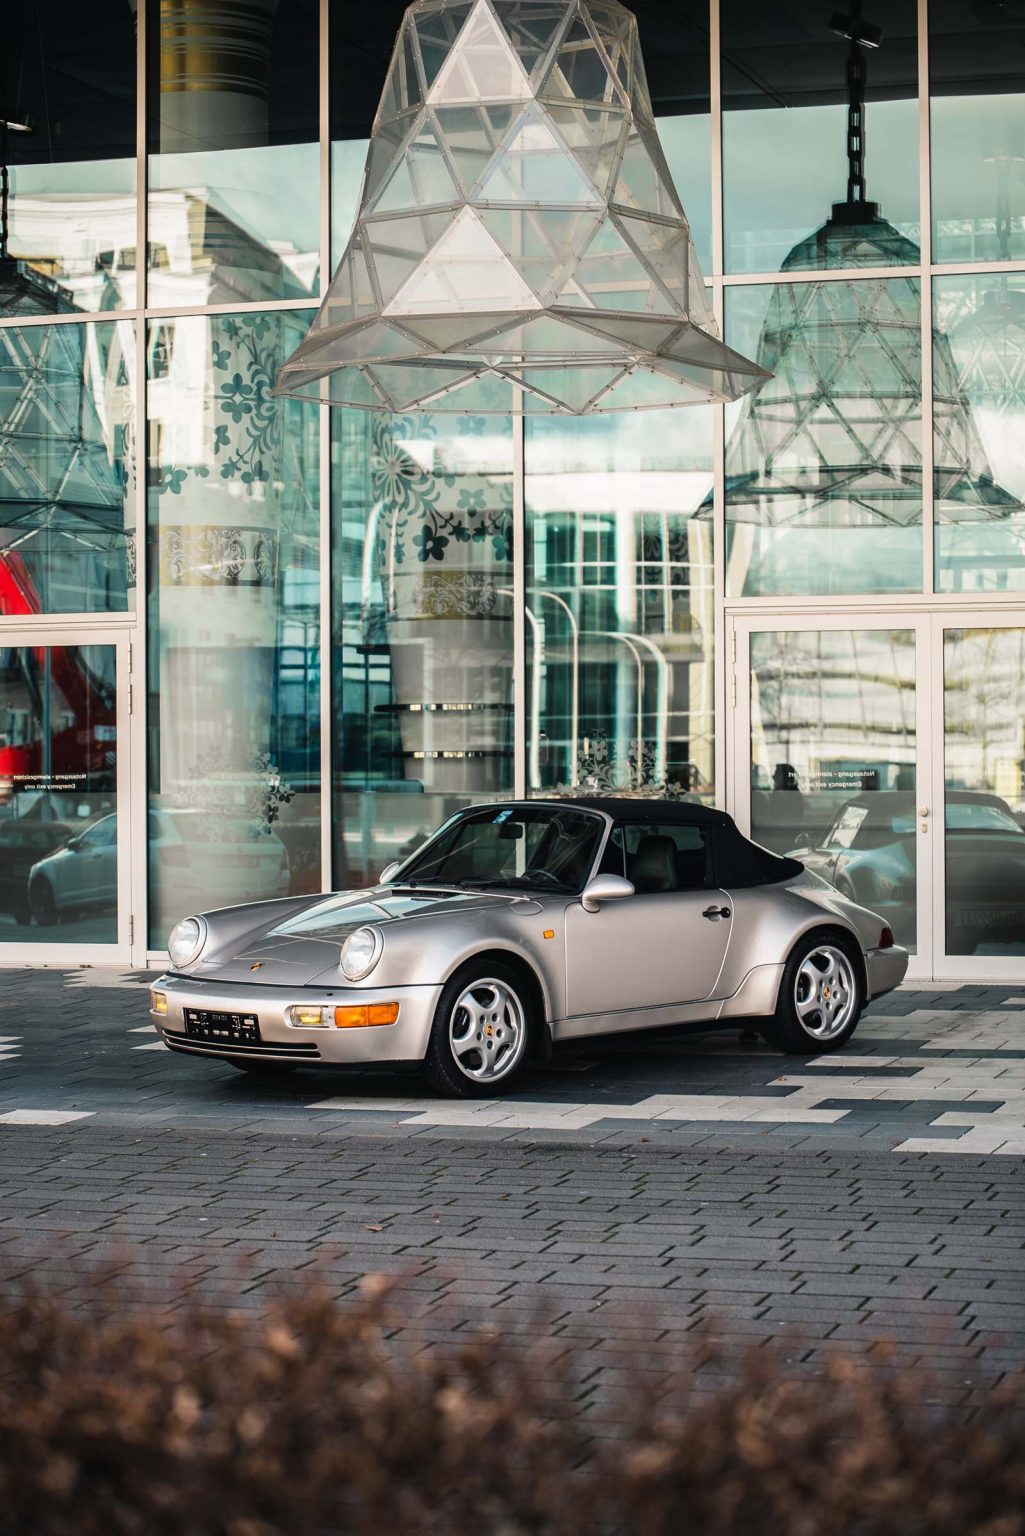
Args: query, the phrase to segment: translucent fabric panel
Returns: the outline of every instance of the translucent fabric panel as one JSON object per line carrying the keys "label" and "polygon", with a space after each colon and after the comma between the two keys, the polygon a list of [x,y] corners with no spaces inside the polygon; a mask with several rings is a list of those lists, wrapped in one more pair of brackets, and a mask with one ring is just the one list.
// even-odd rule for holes
{"label": "translucent fabric panel", "polygon": [[0,62],[4,91],[3,115],[11,125],[6,142],[11,185],[9,253],[18,261],[17,271],[0,276],[0,316],[115,310],[136,304],[137,228],[136,183],[136,45],[131,8],[122,0],[98,0],[89,7],[87,25],[76,0],[53,0],[43,14],[31,6],[5,6]]}
{"label": "translucent fabric panel", "polygon": [[428,100],[432,103],[452,105],[489,99],[528,99],[531,93],[527,75],[507,34],[487,7],[477,7],[460,30],[454,44],[428,88]]}
{"label": "translucent fabric panel", "polygon": [[252,0],[230,26],[220,24],[217,9],[182,9],[148,0],[149,97],[149,295],[152,305],[196,306],[299,297],[315,291],[319,284],[318,69],[318,7],[315,0]]}
{"label": "translucent fabric panel", "polygon": [[319,680],[320,676],[318,418],[316,407],[270,400],[268,389],[278,363],[309,323],[309,311],[151,321],[149,337],[149,833],[150,943],[161,948],[174,921],[197,909],[320,890]]}
{"label": "translucent fabric panel", "polygon": [[104,322],[0,327],[0,618],[43,613],[125,612],[135,601],[136,462],[135,457],[135,326],[130,320]]}
{"label": "translucent fabric panel", "polygon": [[933,259],[937,262],[984,262],[1025,258],[1025,182],[1022,175],[1022,93],[1025,88],[1025,20],[1015,7],[988,7],[984,16],[967,0],[929,0],[930,111],[933,235]]}
{"label": "translucent fabric panel", "polygon": [[334,884],[342,889],[375,883],[383,865],[413,850],[455,810],[470,803],[511,793],[513,785],[512,433],[508,419],[333,412],[332,466],[334,622]]}
{"label": "translucent fabric panel", "polygon": [[728,289],[726,318],[729,341],[754,355],[774,376],[727,414],[726,464],[727,592],[734,596],[826,595],[922,590],[922,458],[920,292],[917,278],[824,281]]}
{"label": "translucent fabric panel", "polygon": [[540,420],[527,423],[525,440],[527,665],[527,778],[531,793],[623,793],[714,799],[713,581],[712,524],[700,512],[711,496],[711,412],[692,411],[589,418],[578,422]]}
{"label": "translucent fabric panel", "polygon": [[[847,62],[851,47],[831,0],[791,0],[784,9],[751,5],[750,0],[721,0],[720,19],[722,52],[725,264],[728,272],[770,272],[787,268],[790,253],[828,222],[834,205],[848,202]],[[919,201],[916,5],[913,0],[893,0],[864,18],[883,27],[881,47],[859,50],[866,75],[866,102],[861,124],[867,199],[904,239],[885,263],[875,254],[871,264],[916,263]],[[818,266],[853,265],[832,242],[825,243]]]}
{"label": "translucent fabric panel", "polygon": [[934,439],[936,541],[936,579],[938,590],[961,592],[1025,591],[1025,274],[997,273],[986,275],[940,277],[934,280]]}

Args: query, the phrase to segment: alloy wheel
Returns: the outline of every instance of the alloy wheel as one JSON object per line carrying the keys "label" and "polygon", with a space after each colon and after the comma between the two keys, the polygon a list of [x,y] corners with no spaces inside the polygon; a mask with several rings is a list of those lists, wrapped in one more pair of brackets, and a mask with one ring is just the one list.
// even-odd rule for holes
{"label": "alloy wheel", "polygon": [[465,1076],[476,1082],[496,1082],[509,1074],[519,1062],[526,1042],[526,1023],[523,1005],[513,989],[504,982],[491,978],[479,978],[469,983],[457,998],[450,1015],[448,1037],[454,1062]]}
{"label": "alloy wheel", "polygon": [[841,1034],[850,1022],[857,1007],[858,989],[852,963],[848,955],[837,946],[824,944],[810,951],[801,962],[795,980],[794,1003],[797,1016],[803,1029],[813,1040],[828,1041]]}

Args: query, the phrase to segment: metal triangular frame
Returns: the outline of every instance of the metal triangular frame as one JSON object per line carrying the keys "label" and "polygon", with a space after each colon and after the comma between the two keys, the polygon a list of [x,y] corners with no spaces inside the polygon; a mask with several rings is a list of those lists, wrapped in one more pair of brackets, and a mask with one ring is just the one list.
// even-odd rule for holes
{"label": "metal triangular frame", "polygon": [[487,413],[586,414],[732,400],[766,380],[765,370],[721,343],[684,212],[658,141],[633,15],[613,0],[415,0],[400,27],[369,148],[358,214],[346,251],[308,335],[280,370],[274,392],[359,408]]}

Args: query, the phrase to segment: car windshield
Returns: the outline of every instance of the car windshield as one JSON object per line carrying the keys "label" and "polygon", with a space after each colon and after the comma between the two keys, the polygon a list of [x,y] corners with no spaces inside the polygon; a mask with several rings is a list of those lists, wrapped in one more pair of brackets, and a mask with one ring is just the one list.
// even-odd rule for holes
{"label": "car windshield", "polygon": [[401,868],[395,883],[420,885],[433,884],[455,885],[464,888],[513,888],[574,894],[582,890],[592,867],[605,823],[597,814],[568,807],[538,805],[532,806],[497,806],[475,809],[446,826],[416,855]]}

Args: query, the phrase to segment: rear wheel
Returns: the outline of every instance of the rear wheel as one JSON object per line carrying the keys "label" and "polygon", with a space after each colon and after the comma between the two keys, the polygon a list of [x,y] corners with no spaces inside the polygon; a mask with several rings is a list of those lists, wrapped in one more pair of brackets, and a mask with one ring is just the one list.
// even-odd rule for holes
{"label": "rear wheel", "polygon": [[30,889],[30,903],[32,915],[39,926],[54,926],[59,920],[59,914],[53,889],[48,880],[40,878],[34,881]]}
{"label": "rear wheel", "polygon": [[763,1031],[766,1039],[788,1054],[834,1051],[844,1045],[856,1030],[864,1000],[861,969],[851,946],[836,935],[808,935],[796,945],[785,965],[776,1012]]}
{"label": "rear wheel", "polygon": [[465,967],[448,982],[439,1001],[425,1059],[425,1072],[432,1085],[448,1095],[464,1097],[488,1097],[507,1090],[518,1076],[527,1057],[535,1010],[524,983],[514,969],[488,959]]}

